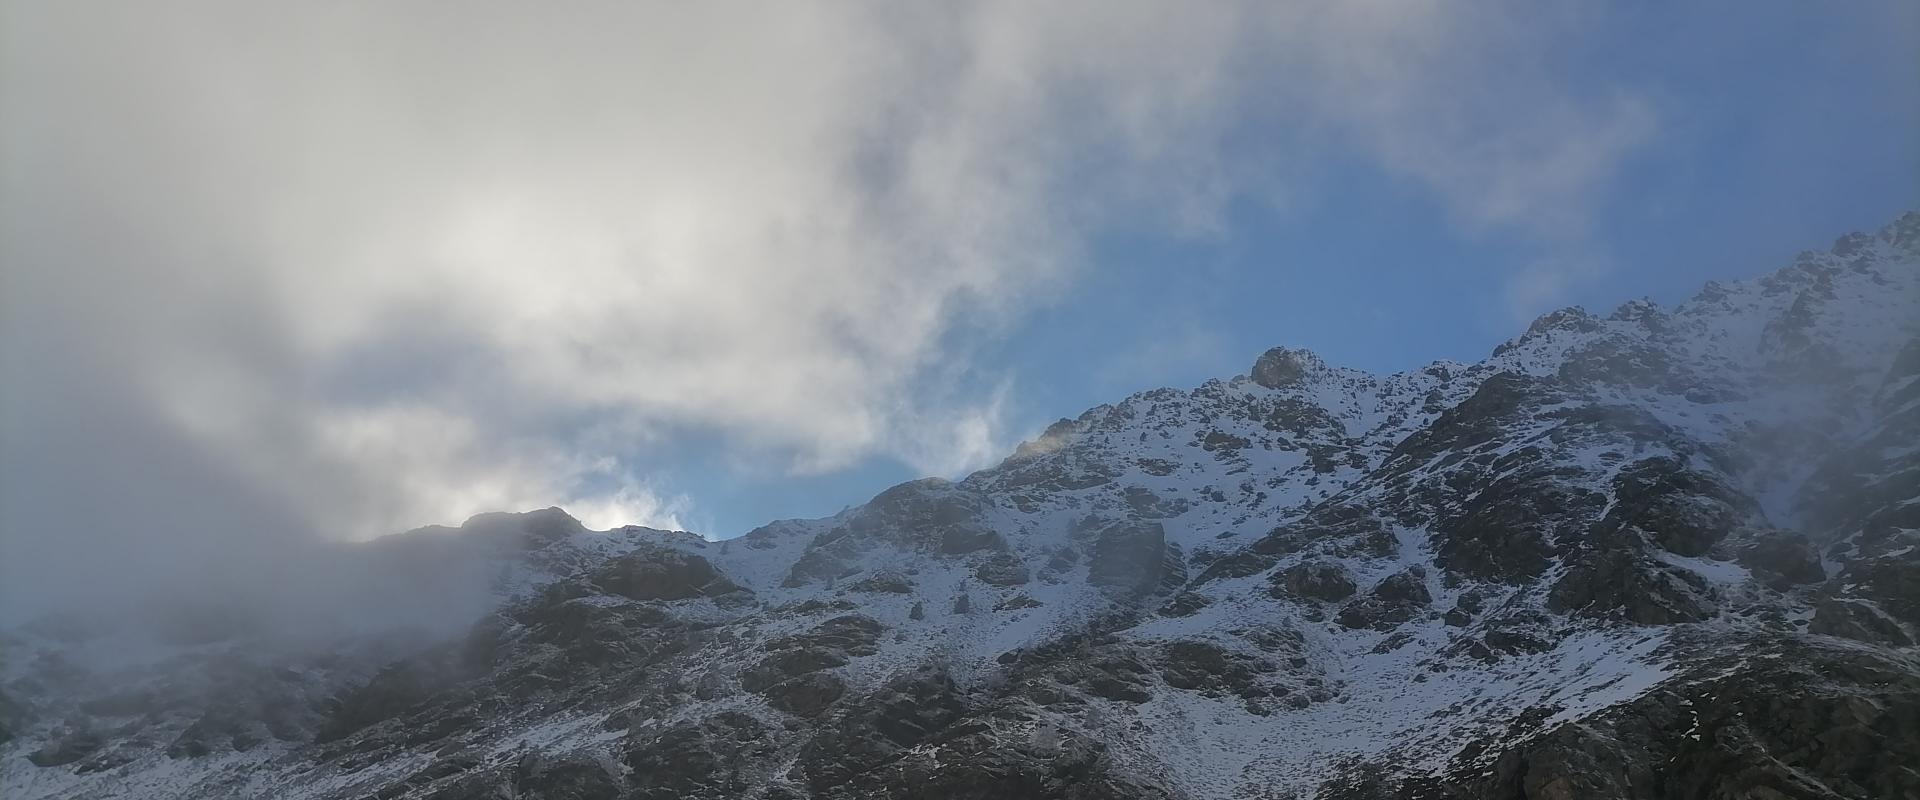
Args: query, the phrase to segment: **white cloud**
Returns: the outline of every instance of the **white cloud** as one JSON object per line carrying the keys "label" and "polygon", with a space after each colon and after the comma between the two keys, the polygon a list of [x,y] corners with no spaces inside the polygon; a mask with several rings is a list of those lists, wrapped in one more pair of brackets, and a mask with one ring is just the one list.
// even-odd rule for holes
{"label": "white cloud", "polygon": [[1571,86],[1553,61],[1555,52],[1588,35],[1599,24],[1589,6],[1557,4],[1460,3],[1418,0],[1411,2],[1359,2],[1279,21],[1291,43],[1289,65],[1313,78],[1285,85],[1329,136],[1345,138],[1387,171],[1418,182],[1440,197],[1455,219],[1474,229],[1520,228],[1536,235],[1576,236],[1619,165],[1658,131],[1658,120],[1650,101],[1624,87]]}
{"label": "white cloud", "polygon": [[1597,256],[1568,254],[1559,257],[1533,262],[1512,277],[1505,286],[1504,299],[1509,320],[1516,325],[1523,325],[1544,313],[1564,306],[1571,294],[1583,284],[1592,282],[1608,272],[1608,264]]}
{"label": "white cloud", "polygon": [[[832,470],[879,453],[947,474],[992,460],[1005,446],[1006,380],[970,369],[965,345],[1070,286],[1087,238],[1114,224],[1198,237],[1222,232],[1224,204],[1238,196],[1300,196],[1273,182],[1330,151],[1357,156],[1430,191],[1461,222],[1482,228],[1557,229],[1575,225],[1617,164],[1655,128],[1646,104],[1624,91],[1582,97],[1535,75],[1571,22],[1523,31],[1504,9],[1451,4],[976,4],[915,8],[845,4],[459,4],[158,5],[80,3],[7,5],[4,29],[4,208],[9,474],[26,474],[18,453],[64,453],[81,475],[124,444],[88,440],[96,411],[192,454],[208,483],[298,530],[356,536],[503,507],[569,502],[601,519],[677,524],[689,507],[629,475],[628,458],[675,432],[697,431],[795,470]],[[62,392],[113,393],[110,410],[60,404]],[[35,514],[9,510],[7,537],[43,523]],[[156,520],[176,498],[157,497],[137,513]]]}

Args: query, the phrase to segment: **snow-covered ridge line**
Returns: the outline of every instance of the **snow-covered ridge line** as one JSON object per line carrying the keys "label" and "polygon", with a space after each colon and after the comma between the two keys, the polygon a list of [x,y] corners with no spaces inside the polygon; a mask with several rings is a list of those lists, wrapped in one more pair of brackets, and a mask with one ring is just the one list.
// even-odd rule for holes
{"label": "snow-covered ridge line", "polygon": [[[1441,795],[1506,797],[1525,780],[1615,780],[1582,796],[1632,796],[1606,767],[1569,771],[1568,763],[1638,764],[1738,795],[1786,774],[1844,796],[1886,795],[1888,778],[1867,762],[1803,762],[1793,732],[1836,718],[1821,697],[1858,695],[1893,711],[1920,710],[1919,608],[1902,594],[1919,575],[1910,483],[1920,426],[1906,395],[1920,372],[1913,308],[1920,308],[1920,215],[1911,214],[1874,236],[1853,236],[1755,281],[1710,286],[1672,311],[1634,300],[1603,318],[1573,308],[1546,315],[1484,360],[1375,376],[1282,347],[1261,355],[1246,376],[1136,394],[1061,422],[996,465],[959,480],[909,481],[828,519],[780,521],[728,542],[638,528],[591,533],[557,510],[477,517],[456,536],[429,530],[374,543],[367,549],[486,575],[494,611],[447,641],[330,660],[190,659],[142,674],[109,671],[59,684],[58,646],[8,664],[0,690],[27,708],[0,751],[0,791],[11,797],[183,797],[234,793],[308,798],[531,796],[838,798],[950,795],[1224,799],[1272,792],[1335,798],[1446,789]],[[168,672],[218,664],[222,692],[172,698]],[[1751,729],[1743,716],[1762,702],[1784,728]],[[1715,750],[1716,730],[1759,750]],[[1708,695],[1739,713],[1702,714]],[[1880,748],[1906,741],[1849,730]]]}

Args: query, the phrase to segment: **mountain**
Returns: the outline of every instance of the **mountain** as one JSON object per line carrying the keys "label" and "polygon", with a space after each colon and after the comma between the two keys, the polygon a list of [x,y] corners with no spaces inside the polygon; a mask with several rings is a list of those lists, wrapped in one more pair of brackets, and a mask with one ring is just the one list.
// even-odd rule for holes
{"label": "mountain", "polygon": [[1381,376],[1330,365],[1308,352],[1276,347],[1232,380],[1146,392],[1057,423],[996,466],[961,479],[906,482],[829,519],[778,521],[728,542],[639,528],[590,533],[559,510],[477,517],[460,532],[420,530],[355,549],[367,563],[484,577],[489,589],[473,623],[436,637],[406,630],[281,641],[259,630],[170,637],[135,653],[118,633],[47,623],[7,630],[0,677],[0,793],[9,798],[1112,798],[1883,798],[1920,796],[1920,212],[1871,235],[1853,234],[1752,282],[1710,285],[1675,309],[1635,300],[1601,316],[1574,307],[1545,315],[1486,359]]}

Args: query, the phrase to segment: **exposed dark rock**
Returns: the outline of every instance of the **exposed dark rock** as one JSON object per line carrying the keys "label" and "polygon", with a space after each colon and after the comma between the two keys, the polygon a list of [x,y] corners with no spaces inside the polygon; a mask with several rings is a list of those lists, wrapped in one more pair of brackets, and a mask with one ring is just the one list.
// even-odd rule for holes
{"label": "exposed dark rock", "polygon": [[565,691],[568,686],[597,681],[599,675],[634,670],[672,657],[692,646],[695,626],[677,619],[664,605],[597,598],[559,599],[568,595],[564,593],[551,594],[512,616],[525,627],[509,631],[479,626],[457,652],[447,652],[430,659],[416,658],[409,662],[422,672],[416,685],[423,690],[437,684],[443,688],[493,672],[496,684],[523,699],[541,694]]}
{"label": "exposed dark rock", "polygon": [[1099,526],[1094,534],[1088,578],[1088,583],[1133,594],[1144,594],[1153,591],[1160,584],[1166,559],[1165,529],[1158,522],[1120,521]]}
{"label": "exposed dark rock", "polygon": [[994,611],[1004,611],[1037,608],[1045,604],[1026,595],[1018,595],[995,605]]}
{"label": "exposed dark rock", "polygon": [[863,698],[806,741],[793,768],[795,778],[802,781],[815,793],[826,793],[847,785],[881,765],[896,760],[900,754],[929,739],[961,717],[968,708],[959,690],[942,670],[926,668],[894,680],[875,693]]}
{"label": "exposed dark rock", "polygon": [[911,594],[914,588],[911,580],[904,576],[890,572],[882,572],[870,576],[849,586],[850,590],[858,592],[876,593]]}
{"label": "exposed dark rock", "polygon": [[1570,559],[1573,565],[1548,593],[1548,607],[1557,612],[1597,618],[1621,618],[1641,624],[1659,625],[1706,620],[1717,612],[1717,603],[1706,581],[1692,572],[1656,561],[1621,548],[1584,551]]}
{"label": "exposed dark rock", "polygon": [[1772,588],[1782,591],[1824,580],[1826,576],[1819,554],[1811,542],[1804,536],[1792,532],[1778,531],[1757,536],[1739,551],[1739,560]]}
{"label": "exposed dark rock", "polygon": [[1395,462],[1408,468],[1454,453],[1463,455],[1496,439],[1518,418],[1531,409],[1552,405],[1562,399],[1562,390],[1551,381],[1510,372],[1501,372],[1485,379],[1470,397],[1443,413],[1432,423],[1395,446],[1393,454]]}
{"label": "exposed dark rock", "polygon": [[1425,582],[1426,572],[1422,567],[1414,566],[1383,579],[1372,591],[1373,595],[1386,601],[1424,607],[1430,604],[1432,599]]}
{"label": "exposed dark rock", "polygon": [[1852,587],[1851,592],[1857,596],[1871,599],[1882,611],[1908,625],[1920,625],[1920,556],[1916,556],[1911,552],[1857,560],[1848,565],[1836,581]]}
{"label": "exposed dark rock", "polygon": [[954,556],[1007,549],[1004,538],[981,520],[987,501],[975,490],[940,479],[925,479],[904,483],[882,492],[848,519],[844,525],[815,537],[790,571],[784,585],[790,588],[849,576],[858,572],[861,557],[873,548],[883,546],[941,555]]}
{"label": "exposed dark rock", "polygon": [[1409,798],[1475,797],[1496,800],[1627,800],[1631,798],[1888,798],[1920,795],[1920,769],[1886,760],[1887,753],[1920,754],[1920,680],[1910,665],[1868,652],[1792,647],[1786,657],[1735,662],[1741,666],[1701,680],[1670,682],[1637,700],[1580,723],[1561,725],[1532,739],[1510,734],[1469,745],[1442,779],[1409,781],[1394,793]]}
{"label": "exposed dark rock", "polygon": [[1161,679],[1169,686],[1179,689],[1194,690],[1211,695],[1232,694],[1251,700],[1267,697],[1271,693],[1261,682],[1261,675],[1275,671],[1276,667],[1264,659],[1230,651],[1214,643],[1202,641],[1181,641],[1166,644],[1162,649]]}
{"label": "exposed dark rock", "polygon": [[1740,525],[1743,519],[1756,513],[1752,502],[1717,480],[1701,472],[1688,469],[1674,458],[1657,458],[1640,462],[1623,471],[1615,480],[1614,510],[1602,524],[1618,528],[1632,527],[1646,532],[1656,543],[1673,553],[1693,557],[1701,556]]}
{"label": "exposed dark rock", "polygon": [[[533,800],[620,800],[626,795],[624,779],[608,764],[596,759],[577,756],[552,756],[536,752],[526,752],[507,766],[476,770],[480,762],[464,755],[441,760],[376,796],[382,800],[413,796],[406,790],[436,784],[440,786],[422,795],[430,800],[489,800],[502,797]],[[440,781],[450,774],[460,776],[450,781]]]}
{"label": "exposed dark rock", "polygon": [[846,685],[839,677],[827,672],[811,672],[775,685],[764,691],[770,705],[785,712],[803,717],[813,717],[823,712],[845,693]]}
{"label": "exposed dark rock", "polygon": [[1172,474],[1178,469],[1178,465],[1173,462],[1160,459],[1142,458],[1136,460],[1136,465],[1145,473],[1159,477],[1164,477]]}
{"label": "exposed dark rock", "polygon": [[580,522],[558,507],[549,508],[522,513],[494,512],[474,515],[461,525],[461,535],[493,539],[504,542],[511,541],[530,548],[553,542],[571,535],[585,533],[586,529]]}
{"label": "exposed dark rock", "polygon": [[1162,616],[1171,617],[1179,617],[1192,616],[1212,603],[1204,595],[1193,592],[1183,592],[1176,595],[1160,607],[1156,613]]}
{"label": "exposed dark rock", "polygon": [[831,798],[949,798],[953,800],[1001,800],[1008,797],[1036,800],[1168,800],[1173,796],[1166,789],[1122,776],[1106,756],[1106,746],[1080,733],[1042,720],[1025,719],[1019,710],[1007,709],[995,714],[971,717],[940,732],[926,748],[915,751],[872,772],[858,776],[853,785],[826,794]]}
{"label": "exposed dark rock", "polygon": [[1717,608],[1711,590],[1700,577],[1688,571],[1617,549],[1582,553],[1573,560],[1573,565],[1548,593],[1548,607],[1554,611],[1598,618],[1622,618],[1642,624],[1667,624],[1698,621],[1711,617]]}
{"label": "exposed dark rock", "polygon": [[1224,578],[1241,577],[1258,574],[1272,567],[1284,556],[1304,551],[1312,551],[1339,558],[1385,558],[1397,555],[1398,541],[1382,522],[1365,508],[1349,505],[1322,505],[1295,523],[1278,526],[1240,552],[1214,559],[1196,580],[1201,583]]}
{"label": "exposed dark rock", "polygon": [[1263,429],[1282,434],[1292,438],[1274,443],[1283,449],[1293,449],[1296,444],[1317,441],[1340,441],[1345,439],[1345,428],[1325,409],[1304,400],[1293,398],[1279,398],[1274,400],[1261,420]]}
{"label": "exposed dark rock", "polygon": [[1137,703],[1151,699],[1148,682],[1153,669],[1138,649],[1113,637],[1081,635],[1067,637],[1028,651],[1010,654],[1009,681],[1017,685],[1025,685],[1028,693],[1039,692],[1036,702],[1050,704],[1059,700],[1058,686],[1072,687],[1094,697]]}
{"label": "exposed dark rock", "polygon": [[72,764],[97,752],[105,743],[103,736],[95,731],[69,729],[58,733],[45,745],[27,756],[28,760],[36,766],[46,767]]}
{"label": "exposed dark rock", "polygon": [[592,582],[607,592],[638,600],[677,600],[705,596],[715,596],[740,590],[738,586],[725,578],[703,557],[672,550],[647,548],[617,559],[591,576]]}
{"label": "exposed dark rock", "polygon": [[1680,383],[1682,379],[1673,374],[1674,366],[1665,351],[1645,344],[1606,339],[1572,353],[1558,370],[1558,376],[1562,381],[1598,385],[1614,385],[1647,388]]}
{"label": "exposed dark rock", "polygon": [[1377,630],[1388,630],[1411,619],[1431,604],[1431,596],[1425,584],[1425,571],[1417,566],[1385,578],[1366,595],[1344,606],[1335,618],[1338,623],[1352,629],[1371,628]]}
{"label": "exposed dark rock", "polygon": [[984,503],[978,495],[960,490],[948,482],[937,479],[924,479],[895,486],[874,497],[848,525],[855,533],[876,533],[933,548],[944,554],[962,554],[993,545],[999,539],[997,533],[978,522]]}
{"label": "exposed dark rock", "polygon": [[997,551],[976,560],[973,572],[975,578],[986,584],[996,586],[1015,586],[1028,584],[1031,577],[1026,565],[1016,556],[1009,552]]}
{"label": "exposed dark rock", "polygon": [[1330,602],[1344,599],[1355,593],[1356,587],[1352,574],[1342,565],[1328,561],[1309,561],[1291,566],[1277,573],[1271,590],[1274,597],[1295,596]]}
{"label": "exposed dark rock", "polygon": [[325,720],[319,728],[317,739],[322,742],[340,739],[372,725],[403,715],[443,691],[451,688],[475,673],[470,665],[463,664],[451,649],[443,648],[430,657],[397,662],[383,669],[366,683],[348,690],[327,700]]}
{"label": "exposed dark rock", "polygon": [[1178,516],[1191,508],[1193,504],[1184,498],[1163,499],[1150,490],[1143,487],[1134,486],[1125,488],[1122,495],[1134,517],[1145,520],[1159,520]]}
{"label": "exposed dark rock", "polygon": [[1871,601],[1858,599],[1825,599],[1817,605],[1809,627],[1810,633],[1842,637],[1871,643],[1900,647],[1912,646],[1915,640],[1906,629]]}
{"label": "exposed dark rock", "polygon": [[1550,620],[1543,615],[1534,612],[1520,611],[1489,620],[1484,626],[1480,640],[1491,653],[1507,655],[1539,653],[1549,651],[1558,641],[1552,632]]}
{"label": "exposed dark rock", "polygon": [[1444,614],[1443,619],[1448,626],[1465,627],[1481,612],[1488,596],[1487,591],[1480,589],[1470,589],[1462,592],[1457,598],[1454,607]]}
{"label": "exposed dark rock", "polygon": [[847,615],[823,622],[807,633],[774,640],[765,645],[770,653],[740,675],[741,687],[751,692],[766,693],[791,678],[845,665],[854,657],[873,655],[878,652],[877,643],[884,626],[870,618],[860,615]]}
{"label": "exposed dark rock", "polygon": [[753,758],[773,750],[775,745],[768,735],[768,726],[750,715],[725,710],[703,720],[685,722],[663,729],[628,736],[626,761],[636,797],[646,800],[676,800],[680,798],[700,798],[707,800],[742,797],[754,786],[745,769]]}
{"label": "exposed dark rock", "polygon": [[1293,385],[1302,380],[1310,370],[1320,365],[1319,359],[1309,352],[1282,347],[1275,347],[1262,354],[1256,361],[1251,372],[1251,378],[1257,384],[1268,388],[1277,389]]}
{"label": "exposed dark rock", "polygon": [[1252,442],[1244,437],[1219,431],[1212,431],[1201,437],[1199,444],[1202,450],[1209,452],[1217,452],[1230,453],[1250,447]]}
{"label": "exposed dark rock", "polygon": [[1555,545],[1563,537],[1583,532],[1593,515],[1606,505],[1605,496],[1566,485],[1549,471],[1531,470],[1501,479],[1479,491],[1455,514],[1433,524],[1440,566],[1450,571],[1477,580],[1517,583],[1536,578],[1546,570]]}

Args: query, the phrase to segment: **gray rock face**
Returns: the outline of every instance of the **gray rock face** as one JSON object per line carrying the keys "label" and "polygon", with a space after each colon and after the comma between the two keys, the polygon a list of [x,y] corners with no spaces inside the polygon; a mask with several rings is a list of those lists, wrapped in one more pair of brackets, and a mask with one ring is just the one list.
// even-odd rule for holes
{"label": "gray rock face", "polygon": [[1165,800],[1176,796],[1165,789],[1119,773],[1101,742],[1072,729],[1046,728],[1047,721],[1013,707],[993,715],[971,717],[947,727],[923,747],[859,776],[847,786],[826,789],[820,796],[832,798],[952,798],[967,800],[998,800],[1002,798],[1032,798],[1036,800]]}
{"label": "gray rock face", "polygon": [[982,517],[989,503],[977,491],[939,479],[926,479],[907,483],[885,491],[834,528],[815,537],[788,573],[784,588],[795,588],[859,574],[862,560],[883,549],[971,558],[984,572],[1008,581],[1024,570],[1002,536],[986,524]]}
{"label": "gray rock face", "polygon": [[1676,459],[1658,458],[1637,463],[1624,470],[1614,483],[1615,510],[1602,523],[1613,528],[1633,528],[1644,533],[1665,550],[1682,556],[1695,557],[1706,555],[1712,547],[1758,513],[1753,503],[1713,477],[1687,468]]}
{"label": "gray rock face", "polygon": [[1412,567],[1383,579],[1365,596],[1355,600],[1342,608],[1335,619],[1339,624],[1353,629],[1367,628],[1387,630],[1412,619],[1432,603],[1432,598],[1425,584],[1426,572],[1418,567]]}
{"label": "gray rock face", "polygon": [[1275,347],[1262,354],[1256,361],[1252,369],[1251,378],[1256,384],[1272,389],[1279,389],[1296,384],[1312,369],[1320,365],[1319,359],[1309,352],[1281,347]]}
{"label": "gray rock face", "polygon": [[[922,668],[889,681],[848,712],[810,736],[799,751],[799,761],[790,777],[800,784],[795,791],[825,794],[846,789],[881,766],[898,761],[902,755],[954,725],[968,712],[968,704],[951,677],[936,668]],[[915,790],[909,785],[898,789],[904,793]]]}
{"label": "gray rock face", "polygon": [[1741,549],[1738,559],[1771,587],[1779,591],[1788,591],[1795,587],[1818,583],[1827,577],[1818,552],[1811,541],[1803,535],[1791,532],[1773,532],[1756,537]]}
{"label": "gray rock face", "polygon": [[26,757],[35,765],[43,767],[60,766],[74,763],[95,753],[105,744],[104,738],[97,732],[85,730],[69,730],[61,733],[39,749]]}
{"label": "gray rock face", "polygon": [[[769,653],[756,666],[742,674],[741,683],[748,691],[766,692],[794,678],[823,670],[846,665],[852,658],[876,654],[879,635],[883,629],[880,623],[862,615],[847,615],[828,620],[804,634],[772,640],[765,646]],[[819,681],[797,684],[817,694],[824,692]]]}
{"label": "gray rock face", "polygon": [[1813,633],[1896,647],[1910,647],[1916,641],[1906,628],[1871,601],[1858,599],[1826,599],[1818,604],[1808,630]]}
{"label": "gray rock face", "polygon": [[1092,554],[1087,581],[1091,584],[1141,595],[1159,586],[1166,560],[1166,540],[1164,527],[1157,522],[1121,521],[1097,526],[1093,535]]}
{"label": "gray rock face", "polygon": [[1344,599],[1354,594],[1356,587],[1352,574],[1341,564],[1329,561],[1310,561],[1291,566],[1277,573],[1273,591],[1276,597],[1287,595],[1309,598],[1330,602]]}
{"label": "gray rock face", "polygon": [[1170,643],[1162,648],[1160,677],[1168,687],[1195,691],[1210,697],[1237,696],[1247,701],[1249,710],[1259,714],[1270,713],[1266,701],[1271,697],[1284,697],[1289,691],[1288,687],[1268,681],[1268,676],[1278,671],[1278,665],[1258,655],[1232,651],[1214,643],[1202,641],[1182,641]]}
{"label": "gray rock face", "polygon": [[883,572],[868,577],[852,585],[849,589],[858,592],[900,594],[912,594],[914,590],[913,582],[904,576],[888,572]]}
{"label": "gray rock face", "polygon": [[1031,575],[1024,562],[1010,552],[998,551],[978,557],[973,561],[973,576],[984,584],[1003,587],[1024,585],[1031,580]]}
{"label": "gray rock face", "polygon": [[1416,798],[1484,797],[1500,800],[1534,798],[1801,797],[1905,797],[1920,793],[1920,770],[1886,763],[1885,754],[1920,752],[1920,683],[1910,666],[1878,654],[1834,649],[1777,651],[1783,658],[1750,661],[1697,682],[1682,683],[1688,690],[1661,689],[1577,725],[1561,726],[1514,745],[1513,734],[1471,744],[1445,776],[1404,785],[1401,796]]}
{"label": "gray rock face", "polygon": [[618,559],[593,573],[591,580],[603,591],[636,600],[678,600],[696,597],[725,595],[741,588],[724,578],[704,557],[663,549],[636,552]]}
{"label": "gray rock face", "polygon": [[845,681],[830,673],[822,672],[810,672],[767,688],[764,693],[772,707],[800,717],[815,717],[825,711],[846,692]]}
{"label": "gray rock face", "polygon": [[742,766],[773,750],[767,726],[752,715],[736,712],[722,712],[702,720],[680,722],[661,730],[628,737],[626,761],[636,797],[657,800],[676,798],[700,798],[713,800],[741,796],[755,785]]}
{"label": "gray rock face", "polygon": [[1622,618],[1641,624],[1655,625],[1700,621],[1711,618],[1717,607],[1707,583],[1696,574],[1619,550],[1596,550],[1579,554],[1565,576],[1554,584],[1548,596],[1548,607],[1554,611],[1598,618]]}

